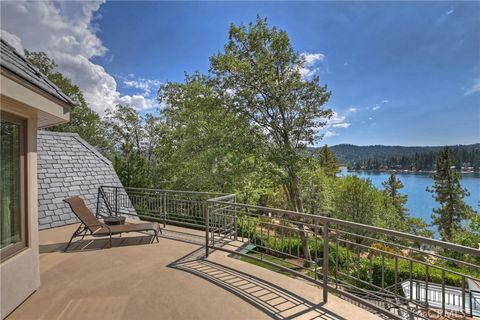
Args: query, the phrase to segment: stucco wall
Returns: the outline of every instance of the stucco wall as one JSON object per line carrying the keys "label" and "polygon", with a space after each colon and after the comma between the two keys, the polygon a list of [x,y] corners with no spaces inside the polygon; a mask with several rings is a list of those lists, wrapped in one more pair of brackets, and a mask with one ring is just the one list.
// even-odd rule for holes
{"label": "stucco wall", "polygon": [[26,185],[27,197],[26,214],[27,218],[26,233],[27,247],[13,256],[0,263],[0,313],[2,320],[40,286],[39,261],[37,202],[37,155],[36,151],[37,123],[37,111],[34,109],[19,103],[15,104],[5,100],[5,96],[0,95],[1,99],[0,102],[1,110],[22,117],[26,120],[26,170],[27,174]]}
{"label": "stucco wall", "polygon": [[110,161],[104,157],[93,147],[74,133],[64,133],[44,131],[39,131],[37,140],[38,148],[38,215],[39,229],[46,229],[79,222],[63,199],[72,196],[82,196],[90,210],[95,213],[97,202],[98,187],[102,185],[113,186],[123,186],[116,174]]}

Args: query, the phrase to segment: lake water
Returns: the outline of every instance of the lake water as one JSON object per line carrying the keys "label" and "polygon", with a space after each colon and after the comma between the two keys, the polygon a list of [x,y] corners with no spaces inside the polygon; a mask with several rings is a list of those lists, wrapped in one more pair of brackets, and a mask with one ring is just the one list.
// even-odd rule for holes
{"label": "lake water", "polygon": [[[402,182],[404,186],[400,193],[408,196],[407,206],[411,216],[424,218],[423,219],[430,224],[432,209],[438,207],[437,203],[430,193],[425,190],[427,186],[431,187],[434,183],[432,174],[422,173],[396,173],[396,175]],[[480,173],[467,173],[462,175],[461,185],[470,192],[470,196],[464,200],[478,212],[480,203]],[[355,175],[362,178],[370,179],[376,188],[383,189],[382,183],[388,179],[391,173],[387,172],[373,172],[367,171],[349,172],[343,167],[339,175]]]}

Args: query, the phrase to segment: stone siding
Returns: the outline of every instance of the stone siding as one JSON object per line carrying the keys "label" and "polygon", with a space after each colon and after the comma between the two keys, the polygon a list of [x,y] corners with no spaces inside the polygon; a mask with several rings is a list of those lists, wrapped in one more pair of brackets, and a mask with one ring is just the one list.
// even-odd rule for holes
{"label": "stone siding", "polygon": [[45,131],[39,131],[37,140],[38,152],[38,213],[40,230],[76,223],[79,221],[69,207],[63,200],[68,197],[75,196],[81,196],[94,214],[96,209],[98,188],[102,185],[111,186],[122,186],[120,181],[110,161],[104,157],[93,147],[75,133],[64,133]]}

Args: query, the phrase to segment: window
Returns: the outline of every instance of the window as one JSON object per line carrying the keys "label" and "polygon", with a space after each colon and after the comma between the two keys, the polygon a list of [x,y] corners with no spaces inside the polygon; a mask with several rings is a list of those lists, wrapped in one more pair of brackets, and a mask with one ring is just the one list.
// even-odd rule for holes
{"label": "window", "polygon": [[0,256],[2,260],[13,255],[20,250],[26,247],[26,239],[25,176],[25,128],[24,121],[6,114],[2,112],[1,116],[0,143],[0,249]]}

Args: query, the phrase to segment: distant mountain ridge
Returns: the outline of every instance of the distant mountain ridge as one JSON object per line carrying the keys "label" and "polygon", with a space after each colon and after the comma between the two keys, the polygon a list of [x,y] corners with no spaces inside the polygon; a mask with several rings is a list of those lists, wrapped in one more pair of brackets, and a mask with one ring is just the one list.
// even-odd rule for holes
{"label": "distant mountain ridge", "polygon": [[[409,147],[403,146],[390,146],[380,145],[360,146],[349,144],[340,144],[329,147],[335,154],[339,162],[343,164],[373,159],[382,160],[394,157],[396,158],[403,157],[411,157],[417,154],[435,153],[438,152],[444,148],[444,146],[413,146]],[[453,150],[456,149],[464,150],[468,152],[475,151],[480,151],[480,143],[474,143],[476,144],[462,145],[455,145],[447,146]]]}

